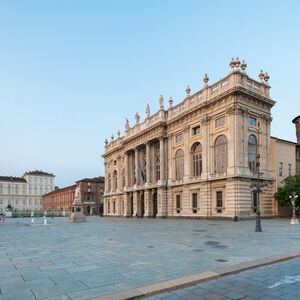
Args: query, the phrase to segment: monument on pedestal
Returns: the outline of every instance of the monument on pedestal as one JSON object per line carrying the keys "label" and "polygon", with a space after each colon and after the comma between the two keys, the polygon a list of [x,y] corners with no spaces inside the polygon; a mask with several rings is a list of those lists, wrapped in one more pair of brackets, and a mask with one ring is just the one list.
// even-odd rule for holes
{"label": "monument on pedestal", "polygon": [[80,189],[78,185],[75,190],[75,196],[74,200],[72,204],[72,212],[69,217],[69,222],[71,223],[82,222],[86,222],[86,216],[83,214],[82,209],[82,204],[81,200]]}

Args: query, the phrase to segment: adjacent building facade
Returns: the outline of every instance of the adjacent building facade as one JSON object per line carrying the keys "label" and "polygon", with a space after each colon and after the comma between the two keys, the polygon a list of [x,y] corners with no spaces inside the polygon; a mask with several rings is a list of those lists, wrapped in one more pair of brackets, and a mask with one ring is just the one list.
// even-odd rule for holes
{"label": "adjacent building facade", "polygon": [[267,73],[260,72],[258,81],[249,77],[246,72],[247,65],[234,58],[230,63],[231,71],[226,77],[210,86],[206,73],[203,80],[204,84],[202,89],[192,94],[190,88],[186,88],[186,96],[181,103],[175,106],[171,97],[166,109],[163,96],[159,100],[159,110],[151,115],[147,104],[145,121],[140,122],[140,115],[136,113],[134,126],[130,127],[127,119],[125,126],[125,133],[106,143],[104,156],[105,174],[104,214],[116,216],[159,217],[216,217],[227,218],[238,217],[245,218],[255,216],[258,197],[252,188],[257,179],[257,154],[260,154],[260,178],[264,185],[264,193],[260,194],[260,205],[263,216],[272,216],[276,214],[276,207],[273,197],[275,187],[274,168],[269,157],[271,149],[270,127],[271,121],[271,109],[275,103],[270,97],[269,77]]}
{"label": "adjacent building facade", "polygon": [[[287,177],[296,175],[296,157],[295,152],[297,144],[293,142],[281,139],[275,137],[271,137],[270,146],[270,152],[269,156],[271,168],[271,173],[274,180],[274,194],[277,190],[277,189],[283,185],[283,180]],[[291,216],[291,210],[287,207],[279,206],[277,202],[274,200],[275,206],[275,214],[279,216]]]}
{"label": "adjacent building facade", "polygon": [[82,202],[83,208],[83,213],[87,215],[98,215],[103,213],[103,204],[104,182],[104,177],[96,177],[94,178],[86,178],[76,181],[75,185],[70,186],[60,189],[58,189],[43,196],[43,208],[46,210],[50,210],[70,212],[75,196],[75,190],[78,186],[80,190],[80,198]]}
{"label": "adjacent building facade", "polygon": [[59,189],[57,189],[51,192],[44,195],[42,199],[43,204],[43,208],[44,210],[65,211],[70,211],[74,198],[76,185],[71,185],[73,186],[69,186]]}
{"label": "adjacent building facade", "polygon": [[55,175],[45,172],[36,170],[27,172],[21,177],[4,176],[0,176],[0,211],[4,212],[7,208],[9,206],[17,210],[25,210],[36,211],[42,209],[42,195],[54,190],[55,180]]}

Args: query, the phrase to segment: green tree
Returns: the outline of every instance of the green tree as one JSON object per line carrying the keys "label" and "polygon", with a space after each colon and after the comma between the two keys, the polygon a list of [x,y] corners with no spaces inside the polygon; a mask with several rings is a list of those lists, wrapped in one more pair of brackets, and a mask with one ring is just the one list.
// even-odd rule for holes
{"label": "green tree", "polygon": [[295,193],[299,195],[299,197],[297,201],[296,206],[300,206],[300,176],[289,176],[283,180],[283,186],[278,188],[277,191],[274,196],[276,200],[280,205],[285,206],[291,206],[291,199],[288,197],[294,193]]}

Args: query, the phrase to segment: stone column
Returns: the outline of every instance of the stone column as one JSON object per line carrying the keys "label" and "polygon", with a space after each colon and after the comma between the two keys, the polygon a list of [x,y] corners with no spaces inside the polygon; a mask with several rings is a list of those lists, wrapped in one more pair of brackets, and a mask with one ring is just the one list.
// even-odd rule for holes
{"label": "stone column", "polygon": [[162,138],[160,138],[160,168],[160,179],[161,181],[165,180],[165,156],[164,139]]}
{"label": "stone column", "polygon": [[124,160],[125,164],[125,191],[129,186],[129,164],[128,166],[129,161],[128,157],[128,153],[126,151],[125,156],[125,160],[124,158],[125,162]]}
{"label": "stone column", "polygon": [[189,132],[189,126],[186,126],[184,129],[184,150],[184,174],[183,178],[185,182],[188,181],[191,174],[190,169],[191,169],[190,162],[190,149]]}
{"label": "stone column", "polygon": [[139,176],[138,172],[139,174],[138,161],[139,161],[138,154],[139,153],[137,148],[135,148],[135,185],[138,185],[139,183]]}
{"label": "stone column", "polygon": [[130,193],[125,193],[123,200],[124,198],[124,211],[123,215],[124,217],[128,217],[131,216],[131,208],[130,197]]}
{"label": "stone column", "polygon": [[151,181],[151,161],[150,148],[150,144],[148,141],[146,144],[146,184],[149,185]]}
{"label": "stone column", "polygon": [[201,177],[205,179],[207,179],[211,171],[210,166],[211,168],[211,162],[210,164],[211,159],[210,150],[211,146],[210,141],[210,130],[209,126],[210,122],[208,117],[204,117],[201,122],[201,130],[203,134],[204,137],[202,145],[202,173]]}
{"label": "stone column", "polygon": [[139,192],[135,191],[133,194],[133,216],[136,217],[140,217],[141,215],[141,201]]}
{"label": "stone column", "polygon": [[158,212],[157,216],[163,218],[167,217],[167,210],[168,206],[167,199],[167,189],[165,188],[159,188],[157,192],[157,194],[158,200],[157,198],[158,204]]}
{"label": "stone column", "polygon": [[150,190],[145,190],[144,195],[145,211],[145,212],[144,216],[147,217],[152,217],[153,212],[152,211],[152,191]]}
{"label": "stone column", "polygon": [[172,135],[168,136],[168,140],[167,144],[168,150],[168,180],[169,184],[171,184],[173,177],[173,159],[172,147],[173,139],[172,141],[173,137]]}

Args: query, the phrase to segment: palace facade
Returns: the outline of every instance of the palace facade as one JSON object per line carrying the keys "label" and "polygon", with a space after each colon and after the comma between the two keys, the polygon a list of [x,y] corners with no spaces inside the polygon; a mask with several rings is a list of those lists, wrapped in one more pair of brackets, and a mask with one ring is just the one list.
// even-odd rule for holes
{"label": "palace facade", "polygon": [[0,212],[5,212],[8,206],[12,207],[13,209],[20,210],[38,211],[42,209],[42,195],[43,195],[54,190],[55,182],[55,176],[52,174],[38,170],[26,172],[22,177],[0,176]]}
{"label": "palace facade", "polygon": [[149,105],[146,109],[146,118],[141,123],[139,113],[135,114],[135,124],[131,128],[126,118],[124,135],[118,134],[117,138],[106,142],[104,155],[105,174],[104,215],[131,217],[193,217],[247,218],[255,216],[257,205],[257,194],[253,188],[257,182],[257,154],[261,155],[259,161],[260,179],[263,186],[263,193],[260,193],[260,208],[263,216],[275,216],[276,206],[273,196],[276,184],[277,159],[269,154],[278,143],[274,142],[272,147],[270,134],[271,110],[275,103],[270,97],[269,75],[261,71],[258,80],[251,79],[246,72],[247,65],[237,59],[230,61],[231,72],[219,81],[210,85],[208,75],[204,76],[202,89],[194,93],[187,86],[185,99],[174,107],[171,97],[166,108],[163,97],[159,98],[159,110],[151,116]]}

